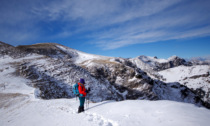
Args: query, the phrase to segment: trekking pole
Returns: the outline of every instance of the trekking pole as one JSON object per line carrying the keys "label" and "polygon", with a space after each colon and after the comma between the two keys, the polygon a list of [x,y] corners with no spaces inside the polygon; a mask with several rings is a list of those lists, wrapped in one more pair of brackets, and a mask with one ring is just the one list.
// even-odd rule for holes
{"label": "trekking pole", "polygon": [[89,96],[88,98],[88,110],[89,108]]}
{"label": "trekking pole", "polygon": [[89,96],[88,99],[88,104],[87,102],[88,106],[88,110],[89,108]]}
{"label": "trekking pole", "polygon": [[87,108],[87,100],[86,102],[86,110]]}
{"label": "trekking pole", "polygon": [[88,106],[87,105],[88,99],[86,96],[86,109]]}

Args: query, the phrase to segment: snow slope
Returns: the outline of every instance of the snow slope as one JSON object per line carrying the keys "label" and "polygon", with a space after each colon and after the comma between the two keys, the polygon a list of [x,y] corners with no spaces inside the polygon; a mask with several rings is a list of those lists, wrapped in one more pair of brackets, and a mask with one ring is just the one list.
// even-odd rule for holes
{"label": "snow slope", "polygon": [[9,107],[2,107],[0,110],[1,113],[0,118],[0,125],[3,126],[29,126],[44,126],[48,125],[53,126],[80,126],[84,125],[91,126],[130,126],[128,125],[137,126],[141,125],[146,126],[175,126],[179,125],[196,126],[204,126],[209,124],[210,111],[204,108],[198,108],[191,104],[182,103],[169,101],[159,101],[129,100],[120,102],[106,101],[99,103],[91,103],[84,113],[78,114],[76,113],[79,102],[74,99],[68,99],[46,100],[33,100],[33,101],[28,98],[18,102]]}
{"label": "snow slope", "polygon": [[195,66],[180,66],[173,68],[165,70],[159,72],[159,74],[163,75],[166,79],[166,82],[180,82],[178,81],[182,80],[187,77],[192,77],[192,76],[205,74],[210,71],[210,66],[208,65],[197,65]]}
{"label": "snow slope", "polygon": [[210,93],[210,79],[209,75],[210,71],[210,66],[208,65],[195,65],[193,66],[180,66],[173,68],[158,72],[166,79],[166,82],[179,82],[179,83],[184,85],[188,87],[189,88],[196,90],[197,89],[201,89],[205,91],[206,92],[205,94],[204,101],[208,101],[206,100],[210,99],[210,95],[207,94]]}
{"label": "snow slope", "polygon": [[20,62],[20,60],[27,60],[31,57],[26,57],[21,59],[16,60],[7,58],[7,60],[0,59],[0,76],[1,80],[0,95],[0,126],[44,126],[48,125],[53,126],[80,126],[84,125],[89,126],[129,126],[127,125],[137,126],[141,125],[146,126],[175,126],[179,125],[196,126],[204,126],[209,124],[210,110],[190,104],[164,100],[160,101],[134,100],[128,100],[119,102],[113,101],[105,101],[97,103],[90,103],[89,107],[85,106],[86,111],[83,113],[77,114],[77,109],[80,102],[74,98],[72,99],[62,99],[46,100],[36,99],[34,96],[34,88],[26,86],[30,80],[14,75],[15,71],[13,64],[16,62]]}
{"label": "snow slope", "polygon": [[[206,77],[202,77],[202,75],[204,75],[210,72],[210,66],[208,65],[198,65],[189,67],[185,66],[181,66],[169,69],[162,71],[158,72],[166,79],[166,82],[178,82],[182,84],[184,84],[191,88],[196,89],[202,87],[205,91],[209,91],[207,90],[210,89],[209,81],[210,83],[210,78]],[[198,76],[199,76],[200,74],[200,77],[195,77]]]}
{"label": "snow slope", "polygon": [[15,76],[16,72],[15,63],[20,62],[24,60],[28,60],[41,57],[42,56],[34,55],[33,56],[25,57],[26,58],[14,59],[8,56],[0,58],[0,89],[0,93],[18,93],[30,95],[30,97],[34,97],[33,92],[34,92],[34,88],[27,86],[26,83],[30,82],[30,81],[22,77],[19,77]]}

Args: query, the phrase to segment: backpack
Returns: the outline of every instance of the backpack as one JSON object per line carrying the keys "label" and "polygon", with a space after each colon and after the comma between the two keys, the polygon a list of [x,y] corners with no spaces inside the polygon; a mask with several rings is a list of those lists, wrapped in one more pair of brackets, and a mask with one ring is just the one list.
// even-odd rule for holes
{"label": "backpack", "polygon": [[77,83],[73,85],[73,91],[74,95],[78,96],[80,94],[78,89],[79,85]]}

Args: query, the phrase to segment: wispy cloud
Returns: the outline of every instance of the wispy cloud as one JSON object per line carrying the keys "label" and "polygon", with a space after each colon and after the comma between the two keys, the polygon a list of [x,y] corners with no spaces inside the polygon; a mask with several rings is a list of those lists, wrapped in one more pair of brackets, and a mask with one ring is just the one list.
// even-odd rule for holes
{"label": "wispy cloud", "polygon": [[11,42],[18,40],[19,42],[36,41],[45,41],[55,39],[57,40],[76,36],[81,36],[81,38],[86,38],[91,39],[90,44],[97,46],[103,49],[114,49],[134,44],[155,42],[173,39],[180,39],[192,37],[209,36],[210,34],[210,26],[209,19],[210,21],[209,9],[210,2],[207,0],[198,1],[186,0],[142,0],[70,0],[50,0],[48,1],[36,0],[28,2],[27,0],[19,0],[18,2],[15,0],[1,0],[0,9],[0,18],[1,16],[0,25],[1,26],[0,33],[0,39]]}
{"label": "wispy cloud", "polygon": [[100,33],[94,33],[92,37],[97,38],[94,43],[96,44],[104,49],[113,49],[133,44],[144,43],[163,41],[167,40],[176,39],[190,38],[195,37],[210,36],[210,25],[208,21],[210,17],[208,13],[208,6],[207,1],[203,1],[203,3],[196,2],[192,3],[183,3],[181,2],[177,5],[173,5],[176,7],[169,8],[164,11],[155,14],[150,16],[142,17],[131,22],[111,30],[104,31]]}

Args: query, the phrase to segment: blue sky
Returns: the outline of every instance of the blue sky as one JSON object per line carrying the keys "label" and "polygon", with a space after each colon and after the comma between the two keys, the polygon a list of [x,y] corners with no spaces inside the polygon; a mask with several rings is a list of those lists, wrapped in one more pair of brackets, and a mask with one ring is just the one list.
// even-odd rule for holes
{"label": "blue sky", "polygon": [[141,55],[154,56],[161,58],[167,58],[173,55],[176,55],[184,58],[208,56],[210,55],[210,0],[29,0],[0,0],[0,40],[15,46],[20,45],[26,45],[45,42],[51,42],[58,43],[82,51],[89,53],[108,56],[123,57],[127,58],[134,57]]}

